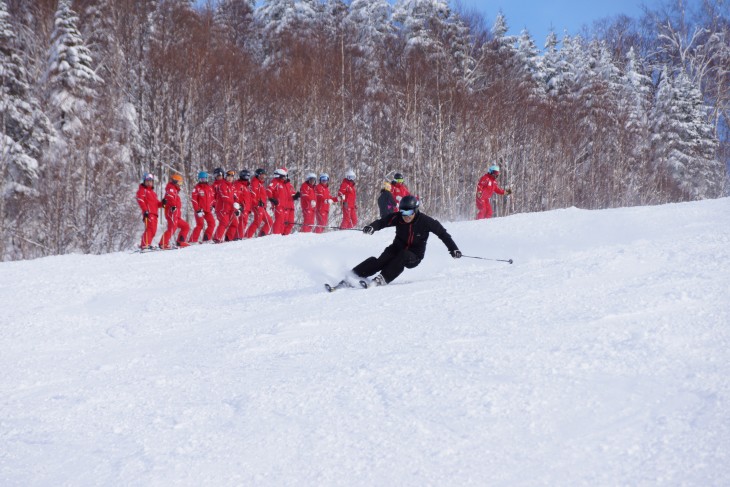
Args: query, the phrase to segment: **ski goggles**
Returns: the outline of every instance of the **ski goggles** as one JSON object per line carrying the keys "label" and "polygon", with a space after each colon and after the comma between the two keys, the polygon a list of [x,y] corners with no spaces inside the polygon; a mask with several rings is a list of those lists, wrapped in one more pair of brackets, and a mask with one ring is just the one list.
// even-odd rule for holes
{"label": "ski goggles", "polygon": [[396,182],[400,184],[404,182],[404,179],[402,178],[397,178],[399,179],[395,179],[395,183]]}
{"label": "ski goggles", "polygon": [[412,216],[415,212],[417,210],[413,209],[409,209],[411,210],[400,210],[401,215],[404,216]]}

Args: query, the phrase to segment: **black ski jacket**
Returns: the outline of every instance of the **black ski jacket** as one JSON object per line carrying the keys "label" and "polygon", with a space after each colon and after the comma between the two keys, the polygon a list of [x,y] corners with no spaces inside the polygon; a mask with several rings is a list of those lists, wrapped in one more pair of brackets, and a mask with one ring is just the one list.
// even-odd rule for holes
{"label": "black ski jacket", "polygon": [[423,260],[429,233],[433,233],[443,241],[449,251],[458,250],[457,246],[450,235],[440,222],[433,218],[425,214],[418,212],[412,222],[406,224],[401,214],[397,211],[371,223],[370,226],[377,231],[384,228],[394,226],[396,231],[395,238],[391,246],[394,250],[409,250]]}
{"label": "black ski jacket", "polygon": [[391,192],[384,189],[382,189],[380,195],[378,199],[378,204],[380,213],[380,217],[383,218],[397,210],[397,204],[395,199]]}

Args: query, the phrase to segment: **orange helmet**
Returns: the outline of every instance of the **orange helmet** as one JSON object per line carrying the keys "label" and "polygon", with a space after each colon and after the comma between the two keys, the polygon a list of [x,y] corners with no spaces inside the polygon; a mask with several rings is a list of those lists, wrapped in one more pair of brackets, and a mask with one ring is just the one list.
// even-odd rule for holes
{"label": "orange helmet", "polygon": [[179,174],[173,174],[170,179],[175,183],[178,185],[182,185],[183,183],[183,179],[181,175]]}

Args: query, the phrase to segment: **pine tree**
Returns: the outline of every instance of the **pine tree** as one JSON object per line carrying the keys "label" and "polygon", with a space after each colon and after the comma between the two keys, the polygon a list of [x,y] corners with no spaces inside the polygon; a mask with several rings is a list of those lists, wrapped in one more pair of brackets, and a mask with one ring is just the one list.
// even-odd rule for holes
{"label": "pine tree", "polygon": [[224,37],[228,39],[232,44],[240,48],[244,48],[252,39],[253,20],[255,8],[255,0],[223,0],[218,3],[215,13],[215,22],[222,29]]}
{"label": "pine tree", "polygon": [[673,81],[666,66],[662,72],[653,113],[654,124],[652,128],[652,137],[655,161],[664,165],[660,169],[667,170],[670,179],[687,199],[699,199],[719,196],[722,191],[724,172],[722,165],[716,158],[718,142],[713,133],[713,127],[707,120],[707,110],[700,91],[682,69]]}
{"label": "pine tree", "polygon": [[75,12],[71,10],[68,0],[60,0],[55,17],[55,26],[52,36],[52,46],[50,50],[46,80],[50,90],[50,104],[53,110],[52,120],[59,131],[67,137],[72,137],[80,132],[84,122],[90,119],[89,104],[96,94],[95,86],[103,81],[94,71],[92,57],[77,27],[78,18]]}
{"label": "pine tree", "polygon": [[52,130],[45,115],[41,112],[38,101],[31,94],[27,73],[20,57],[14,46],[15,33],[9,21],[9,15],[5,2],[0,0],[0,117],[2,132],[0,143],[0,161],[2,165],[2,195],[11,195],[15,192],[29,193],[38,176],[39,160],[52,137]]}

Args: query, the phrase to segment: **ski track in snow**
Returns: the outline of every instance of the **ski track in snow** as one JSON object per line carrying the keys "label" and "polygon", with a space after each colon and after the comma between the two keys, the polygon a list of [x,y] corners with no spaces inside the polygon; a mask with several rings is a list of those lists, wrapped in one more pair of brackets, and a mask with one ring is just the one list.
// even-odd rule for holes
{"label": "ski track in snow", "polygon": [[469,259],[453,260],[433,234],[423,263],[383,288],[324,291],[323,282],[336,283],[350,267],[369,255],[377,255],[393,238],[392,228],[367,236],[351,232],[294,235],[144,254],[72,255],[0,264],[0,485],[724,485],[730,477],[730,342],[730,199],[599,211],[569,209],[483,221],[444,223],[465,254],[514,259],[514,264]]}

